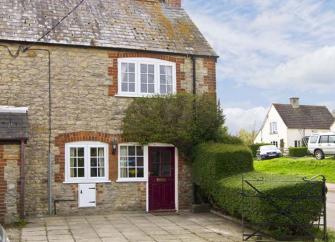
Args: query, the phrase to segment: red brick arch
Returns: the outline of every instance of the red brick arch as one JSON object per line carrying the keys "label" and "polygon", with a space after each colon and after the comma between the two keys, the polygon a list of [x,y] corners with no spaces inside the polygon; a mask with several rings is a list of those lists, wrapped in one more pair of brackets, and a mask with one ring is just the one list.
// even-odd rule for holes
{"label": "red brick arch", "polygon": [[120,135],[114,135],[105,133],[89,131],[79,131],[81,132],[66,133],[58,135],[55,139],[55,146],[58,147],[59,151],[58,155],[55,156],[55,164],[59,166],[59,171],[56,173],[55,171],[55,182],[64,182],[65,168],[65,144],[67,143],[83,141],[96,141],[105,143],[109,144],[109,176],[110,180],[117,180],[117,154],[112,155],[112,143],[115,138],[118,142],[122,141]]}

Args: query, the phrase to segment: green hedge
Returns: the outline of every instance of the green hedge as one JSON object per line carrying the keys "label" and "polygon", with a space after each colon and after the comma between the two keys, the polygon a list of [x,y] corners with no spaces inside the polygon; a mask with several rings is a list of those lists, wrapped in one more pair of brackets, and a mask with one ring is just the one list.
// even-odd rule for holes
{"label": "green hedge", "polygon": [[[321,210],[321,199],[315,201],[310,197],[316,195],[321,195],[321,183],[317,183],[313,190],[311,186],[315,183],[309,183],[303,182],[301,178],[289,176],[276,176],[253,171],[253,160],[250,150],[244,146],[237,146],[218,144],[204,144],[197,147],[193,165],[193,171],[194,181],[200,188],[202,193],[209,197],[212,202],[226,213],[237,217],[241,217],[243,209],[246,220],[255,225],[263,223],[272,223],[267,225],[263,225],[261,229],[265,229],[275,238],[283,238],[301,235],[302,233],[296,224],[305,224],[314,220]],[[252,183],[278,205],[291,214],[295,222],[293,222],[285,216],[278,216],[273,207],[265,200],[255,196],[246,197],[242,204],[242,175],[249,179],[253,179],[263,177],[264,181],[253,181]],[[303,196],[307,197],[306,199],[293,201],[289,196]],[[254,191],[249,187],[245,186],[248,195]],[[275,200],[278,196],[287,196],[287,199]]]}
{"label": "green hedge", "polygon": [[[217,182],[216,187],[211,195],[213,200],[217,206],[223,209],[226,213],[236,217],[241,217],[243,211],[245,220],[255,225],[263,224],[262,229],[267,231],[273,237],[280,240],[292,238],[306,235],[306,231],[302,230],[297,224],[307,225],[316,219],[322,208],[321,191],[322,183],[307,183],[302,180],[295,177],[276,176],[255,172],[250,172],[243,175],[245,179],[251,179],[250,183],[269,197],[269,201],[252,195],[259,195],[249,186],[244,183],[245,192],[248,196],[243,199],[241,194],[242,190],[242,175],[240,174],[230,177],[221,179]],[[288,214],[290,218],[283,215],[278,215],[279,211],[272,205],[272,202]],[[261,177],[265,179],[262,181],[253,181]],[[311,228],[307,228],[311,234],[315,232]],[[305,197],[302,199],[292,199],[292,197]],[[319,200],[311,198],[313,196],[318,196]],[[283,182],[286,180],[290,182]]]}
{"label": "green hedge", "polygon": [[272,144],[264,143],[256,143],[258,144],[253,144],[248,147],[251,149],[253,157],[255,158],[257,156],[257,152],[260,146],[266,145],[270,145]]}
{"label": "green hedge", "polygon": [[208,143],[206,144],[202,144],[197,146],[195,150],[195,155],[193,165],[193,177],[195,183],[201,185],[202,190],[207,193],[209,193],[215,189],[215,184],[219,179],[240,173],[244,172],[253,171],[253,158],[250,150],[248,147],[241,145],[228,145],[213,143]]}
{"label": "green hedge", "polygon": [[294,157],[303,157],[307,155],[308,153],[308,148],[306,147],[289,147],[289,156]]}

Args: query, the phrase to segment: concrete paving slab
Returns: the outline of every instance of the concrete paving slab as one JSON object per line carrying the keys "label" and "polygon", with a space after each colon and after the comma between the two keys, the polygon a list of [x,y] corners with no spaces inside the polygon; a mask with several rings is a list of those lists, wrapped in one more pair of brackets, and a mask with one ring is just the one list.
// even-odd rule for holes
{"label": "concrete paving slab", "polygon": [[241,230],[240,226],[215,215],[209,213],[201,214],[183,213],[174,215],[169,214],[165,215],[155,215],[143,213],[126,213],[107,214],[106,215],[50,217],[33,219],[29,220],[29,226],[21,230],[21,234],[16,232],[17,237],[21,238],[21,242],[37,241],[60,242],[93,242],[97,241],[102,242],[148,242],[152,241],[161,242],[167,241],[190,242],[217,241],[223,242],[228,241],[232,242],[241,240]]}

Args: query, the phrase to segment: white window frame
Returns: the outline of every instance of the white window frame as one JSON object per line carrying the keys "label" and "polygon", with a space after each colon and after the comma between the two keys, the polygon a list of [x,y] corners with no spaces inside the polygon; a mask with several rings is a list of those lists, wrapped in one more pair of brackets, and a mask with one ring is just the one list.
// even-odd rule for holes
{"label": "white window frame", "polygon": [[[120,143],[122,144],[118,144],[118,177],[117,182],[147,182],[148,180],[148,147],[147,145],[143,146],[137,143]],[[143,148],[143,159],[144,165],[143,163],[144,173],[144,177],[142,178],[125,178],[120,176],[121,172],[120,159],[121,152],[120,151],[121,146],[142,146]]]}
{"label": "white window frame", "polygon": [[[157,95],[170,95],[168,94],[160,94],[160,65],[168,66],[172,66],[172,94],[175,94],[177,92],[176,75],[176,63],[158,59],[150,58],[118,58],[118,94],[115,96],[132,97],[145,97]],[[155,93],[141,93],[141,79],[140,66],[141,64],[154,65],[155,73],[154,83],[155,85]],[[135,92],[122,92],[122,88],[121,86],[122,82],[122,78],[121,67],[123,63],[135,63]]]}
{"label": "white window frame", "polygon": [[[97,183],[110,182],[109,177],[109,146],[107,143],[88,141],[83,141],[79,142],[75,142],[67,143],[65,145],[65,179],[64,183]],[[75,178],[70,176],[70,149],[73,148],[82,148],[80,147],[84,148],[84,159],[85,173],[85,177]],[[105,169],[104,173],[104,177],[90,177],[90,167],[91,169],[90,162],[90,148],[93,148],[91,147],[98,148],[104,148],[104,169]]]}
{"label": "white window frame", "polygon": [[270,122],[270,134],[278,134],[278,127],[277,124],[278,126],[277,122]]}

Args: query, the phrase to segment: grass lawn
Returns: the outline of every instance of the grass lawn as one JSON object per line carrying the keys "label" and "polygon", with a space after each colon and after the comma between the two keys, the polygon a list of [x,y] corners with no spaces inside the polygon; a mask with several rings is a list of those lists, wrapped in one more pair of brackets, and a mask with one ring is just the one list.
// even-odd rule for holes
{"label": "grass lawn", "polygon": [[317,160],[312,157],[294,158],[286,157],[283,157],[270,160],[255,161],[254,166],[256,171],[268,173],[272,174],[295,175],[310,177],[317,175],[324,175],[329,183],[335,183],[335,161],[334,157],[329,158],[322,160]]}

